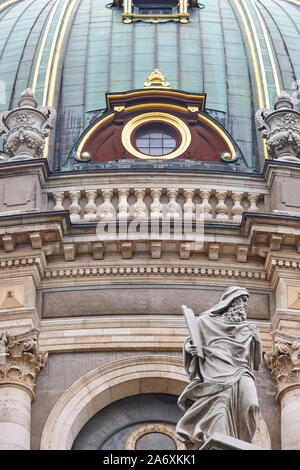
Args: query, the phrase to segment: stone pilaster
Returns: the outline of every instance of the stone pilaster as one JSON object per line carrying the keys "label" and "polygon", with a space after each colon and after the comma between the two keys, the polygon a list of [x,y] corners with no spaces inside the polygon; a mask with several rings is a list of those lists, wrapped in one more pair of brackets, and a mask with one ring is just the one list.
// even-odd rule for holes
{"label": "stone pilaster", "polygon": [[4,333],[0,334],[0,440],[0,449],[13,450],[30,450],[30,445],[31,403],[34,398],[35,379],[41,367],[45,366],[47,359],[47,353],[40,351],[38,342],[39,332],[37,329],[32,329],[27,332],[15,335]]}
{"label": "stone pilaster", "polygon": [[265,355],[265,359],[267,364],[270,369],[272,374],[276,381],[277,387],[277,398],[281,406],[281,441],[283,450],[300,450],[300,338],[284,333],[275,330],[272,335],[274,340],[273,350]]}

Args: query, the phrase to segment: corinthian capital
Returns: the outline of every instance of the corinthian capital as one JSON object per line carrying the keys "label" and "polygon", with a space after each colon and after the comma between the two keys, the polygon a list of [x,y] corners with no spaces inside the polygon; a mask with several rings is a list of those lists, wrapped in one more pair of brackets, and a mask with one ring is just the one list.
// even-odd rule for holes
{"label": "corinthian capital", "polygon": [[288,334],[277,331],[273,331],[272,335],[274,340],[274,344],[272,352],[265,354],[265,361],[277,383],[277,389],[279,394],[285,390],[285,389],[295,385],[300,385],[300,337],[293,336]]}
{"label": "corinthian capital", "polygon": [[39,336],[39,330],[35,329],[32,329],[27,332],[15,335],[11,335],[7,333],[0,334],[0,343],[2,346],[2,352],[0,364],[0,384],[13,384],[20,385],[28,389],[34,398],[35,379],[41,367],[44,367],[47,361],[48,353],[39,350],[39,344],[38,340]]}

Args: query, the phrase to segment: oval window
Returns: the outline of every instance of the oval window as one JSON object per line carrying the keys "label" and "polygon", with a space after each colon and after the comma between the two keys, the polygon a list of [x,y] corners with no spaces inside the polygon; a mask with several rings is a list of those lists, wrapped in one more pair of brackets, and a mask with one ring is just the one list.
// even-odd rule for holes
{"label": "oval window", "polygon": [[178,145],[179,136],[174,128],[168,125],[161,123],[156,122],[151,124],[143,125],[135,132],[133,142],[137,150],[146,155],[153,156],[157,156],[171,154]]}

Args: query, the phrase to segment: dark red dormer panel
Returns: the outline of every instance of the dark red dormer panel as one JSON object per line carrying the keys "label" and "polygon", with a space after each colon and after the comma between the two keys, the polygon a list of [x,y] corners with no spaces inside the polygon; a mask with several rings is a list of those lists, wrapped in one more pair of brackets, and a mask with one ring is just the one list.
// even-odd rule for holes
{"label": "dark red dormer panel", "polygon": [[107,111],[87,128],[78,141],[75,150],[77,159],[83,160],[88,157],[93,162],[100,162],[127,159],[172,159],[177,158],[213,162],[220,162],[221,158],[231,161],[237,159],[237,147],[231,137],[222,126],[210,117],[205,110],[206,94],[193,94],[169,89],[167,83],[165,87],[148,86],[146,81],[144,89],[122,93],[107,94]]}

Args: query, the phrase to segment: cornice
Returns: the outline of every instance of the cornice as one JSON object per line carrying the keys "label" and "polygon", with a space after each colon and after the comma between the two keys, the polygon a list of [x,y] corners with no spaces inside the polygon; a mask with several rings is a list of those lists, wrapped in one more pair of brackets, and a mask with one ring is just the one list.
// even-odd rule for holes
{"label": "cornice", "polygon": [[152,239],[148,240],[138,234],[134,240],[107,240],[99,241],[96,234],[96,224],[71,224],[68,211],[55,212],[37,213],[0,217],[0,234],[2,241],[0,248],[0,270],[5,274],[10,270],[21,272],[35,268],[38,275],[47,280],[67,278],[115,277],[121,279],[128,277],[141,276],[145,279],[159,276],[163,276],[215,279],[234,279],[258,282],[263,281],[266,286],[274,283],[274,274],[277,269],[296,272],[300,266],[300,254],[298,250],[300,242],[300,218],[245,213],[241,225],[223,224],[204,224],[204,243],[197,248],[190,247],[188,240],[168,240]]}
{"label": "cornice", "polygon": [[[192,185],[190,187],[198,187],[201,183],[201,187],[211,189],[212,184],[219,184],[225,187],[229,190],[239,188],[243,188],[244,192],[246,187],[258,193],[268,193],[263,177],[259,175],[240,174],[214,170],[215,171],[202,170],[195,172],[195,169],[184,169],[180,168],[174,169],[150,168],[146,168],[141,171],[138,168],[133,170],[128,169],[112,170],[106,169],[106,171],[89,169],[87,172],[83,170],[74,172],[66,171],[58,173],[53,173],[49,176],[45,185],[45,191],[50,192],[54,189],[57,191],[62,190],[66,190],[80,187],[84,188],[92,188],[100,186],[104,184],[110,187],[116,182],[118,187],[122,187],[123,184],[127,189],[131,184],[134,189],[140,185],[142,186],[151,182],[151,186],[156,187],[168,187],[174,184],[178,185],[178,179],[180,176],[180,186]],[[150,179],[155,175],[155,180]]]}
{"label": "cornice", "polygon": [[38,159],[15,161],[9,161],[0,164],[0,179],[3,178],[11,177],[37,174],[39,177],[41,185],[45,186],[46,182],[50,175],[50,171],[47,159],[43,158],[42,159]]}
{"label": "cornice", "polygon": [[[287,309],[276,309],[272,317],[272,330],[283,329],[288,334],[298,334],[300,337],[300,311],[296,310],[292,311]],[[296,325],[299,325],[297,330]]]}

